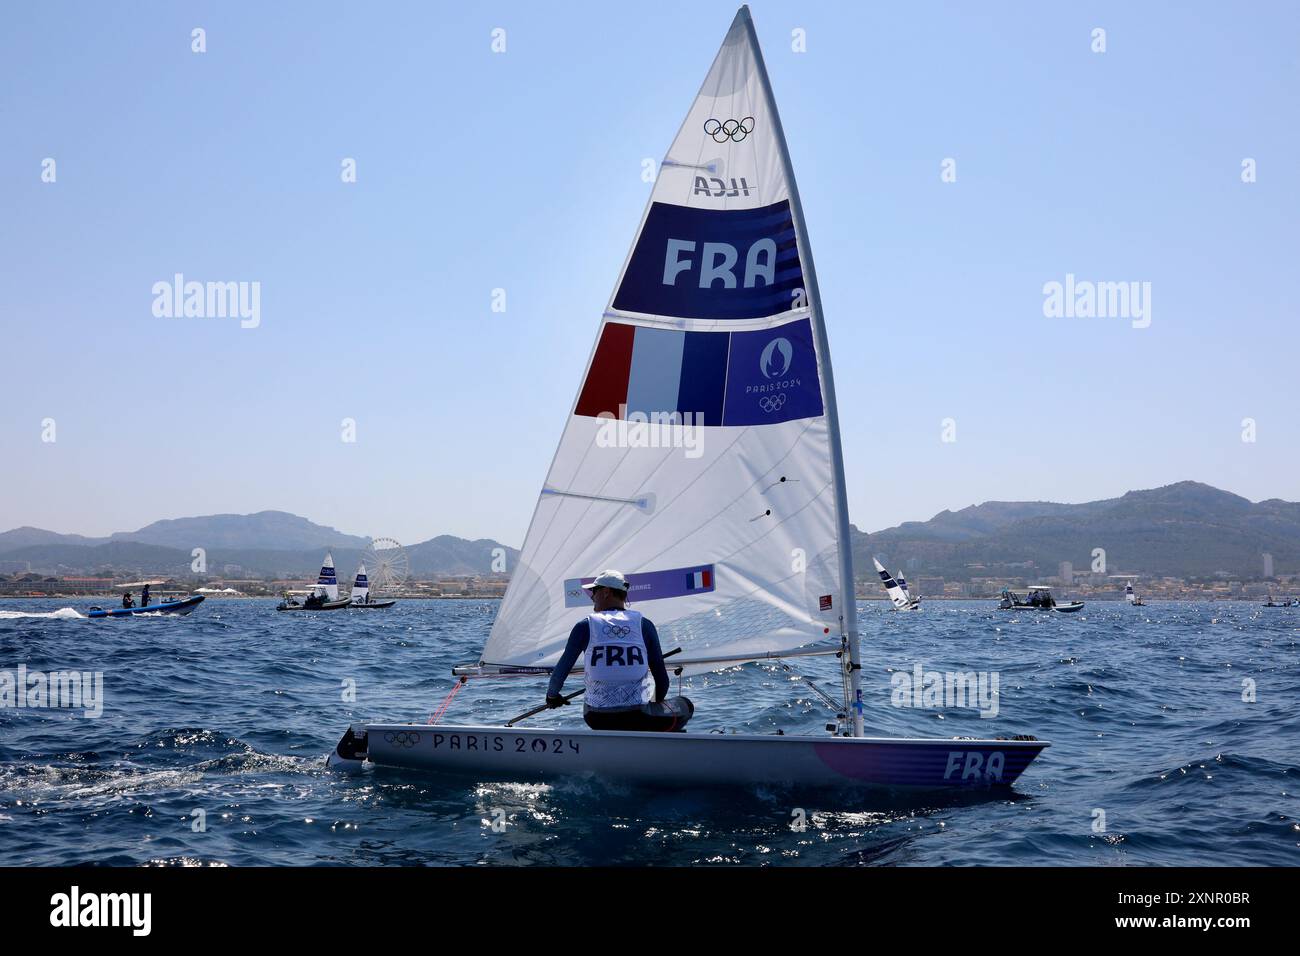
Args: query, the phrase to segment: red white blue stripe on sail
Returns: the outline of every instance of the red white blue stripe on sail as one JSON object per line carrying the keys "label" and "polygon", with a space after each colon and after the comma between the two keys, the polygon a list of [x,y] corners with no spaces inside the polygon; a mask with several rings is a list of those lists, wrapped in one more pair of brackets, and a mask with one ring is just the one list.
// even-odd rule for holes
{"label": "red white blue stripe on sail", "polygon": [[[695,566],[627,574],[627,580],[629,585],[628,600],[631,603],[680,597],[714,591],[715,574],[713,564]],[[591,583],[595,578],[575,578],[564,581],[565,607],[591,607],[590,593],[583,589],[583,585]]]}
{"label": "red white blue stripe on sail", "polygon": [[810,320],[805,318],[767,329],[748,331],[687,331],[609,322],[605,325],[575,410],[577,416],[626,418],[642,414],[652,421],[705,425],[745,426],[771,424],[820,416],[824,412]]}

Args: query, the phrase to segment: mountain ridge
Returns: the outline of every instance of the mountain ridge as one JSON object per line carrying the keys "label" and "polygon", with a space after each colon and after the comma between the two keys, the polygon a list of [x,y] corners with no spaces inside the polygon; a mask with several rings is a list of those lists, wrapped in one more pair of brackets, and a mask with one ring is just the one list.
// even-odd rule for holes
{"label": "mountain ridge", "polygon": [[944,510],[926,522],[908,522],[868,534],[853,526],[851,532],[856,568],[869,567],[872,554],[887,554],[895,564],[913,574],[923,573],[961,580],[988,574],[1005,574],[1008,568],[1029,564],[1040,574],[1056,574],[1061,562],[1070,562],[1078,572],[1091,568],[1096,548],[1105,550],[1108,573],[1127,571],[1184,577],[1207,577],[1226,574],[1248,580],[1262,576],[1262,554],[1273,555],[1274,575],[1300,572],[1300,504],[1273,497],[1257,503],[1201,482],[1185,481],[1152,489],[1130,491],[1118,497],[1074,504],[1047,502],[986,502],[956,511]]}
{"label": "mountain ridge", "polygon": [[[194,548],[203,548],[209,574],[221,574],[226,567],[239,568],[235,573],[279,577],[292,577],[316,573],[326,550],[332,551],[341,576],[352,572],[372,539],[346,533],[287,512],[268,510],[245,515],[221,514],[158,520],[135,531],[114,533],[102,538],[52,532],[26,525],[0,534],[0,562],[24,562],[34,567],[79,569],[85,571],[127,569],[191,576]],[[489,539],[469,540],[445,534],[405,547],[412,575],[492,573],[499,549],[504,549],[508,567],[513,567],[519,551]]]}
{"label": "mountain ridge", "polygon": [[158,520],[134,532],[117,532],[109,537],[113,540],[124,540],[180,548],[200,546],[210,548],[242,548],[288,550],[300,550],[316,546],[364,548],[369,546],[370,538],[345,534],[330,526],[319,525],[305,518],[284,511],[266,510],[243,515],[229,513]]}
{"label": "mountain ridge", "polygon": [[[1054,574],[1066,560],[1081,572],[1091,567],[1095,548],[1105,549],[1109,574],[1124,571],[1185,577],[1233,576],[1248,581],[1262,576],[1262,553],[1272,554],[1275,574],[1300,573],[1300,504],[1275,497],[1254,503],[1241,496],[1192,480],[1149,489],[1134,490],[1117,497],[1073,504],[1044,501],[989,501],[869,533],[850,526],[857,577],[869,578],[873,554],[912,576],[927,574],[960,580],[986,576],[1011,576],[1016,567],[1037,575]],[[204,547],[210,574],[219,574],[229,565],[242,574],[291,577],[314,573],[326,548],[333,551],[341,575],[349,574],[370,540],[284,511],[263,511],[245,515],[222,514],[159,520],[134,531],[97,538],[24,526],[0,533],[0,562],[26,562],[34,567],[143,570],[190,575],[193,548]],[[443,534],[406,547],[412,575],[492,573],[500,548],[505,550],[507,571],[516,567],[519,551],[490,539],[471,540]]]}

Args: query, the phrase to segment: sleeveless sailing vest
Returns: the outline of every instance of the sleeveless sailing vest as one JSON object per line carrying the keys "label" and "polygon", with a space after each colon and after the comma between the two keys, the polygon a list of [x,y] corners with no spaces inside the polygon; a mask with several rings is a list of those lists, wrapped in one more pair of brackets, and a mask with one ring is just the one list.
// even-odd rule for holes
{"label": "sleeveless sailing vest", "polygon": [[653,676],[649,670],[640,611],[615,610],[589,614],[589,639],[584,662],[585,704],[588,709],[622,709],[638,707],[653,700],[654,692]]}

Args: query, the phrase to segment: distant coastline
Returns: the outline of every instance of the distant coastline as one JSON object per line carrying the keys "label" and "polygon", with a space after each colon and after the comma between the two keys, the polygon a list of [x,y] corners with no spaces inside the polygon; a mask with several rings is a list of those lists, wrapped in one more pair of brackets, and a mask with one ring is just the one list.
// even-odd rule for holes
{"label": "distant coastline", "polygon": [[[871,570],[873,557],[907,578],[923,600],[996,598],[1002,588],[1046,584],[1075,600],[1119,600],[1128,581],[1148,600],[1258,600],[1300,596],[1300,504],[1276,498],[1255,502],[1202,483],[1187,481],[1076,505],[1039,501],[989,501],[867,534],[851,527],[851,544],[860,598],[884,597]],[[38,594],[106,595],[120,582],[156,576],[180,592],[203,587],[269,596],[313,584],[326,551],[332,552],[341,581],[365,559],[375,538],[348,534],[287,512],[264,511],[246,515],[224,514],[159,520],[137,530],[96,538],[26,527],[0,532],[0,597]],[[521,551],[493,540],[441,535],[404,548],[402,577],[385,590],[398,597],[502,596]]]}

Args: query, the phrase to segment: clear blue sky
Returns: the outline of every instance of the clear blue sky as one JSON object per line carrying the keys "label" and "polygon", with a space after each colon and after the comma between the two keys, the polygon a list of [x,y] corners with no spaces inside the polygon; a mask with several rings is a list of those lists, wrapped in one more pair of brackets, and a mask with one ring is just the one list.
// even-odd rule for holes
{"label": "clear blue sky", "polygon": [[[640,161],[663,156],[733,16],[734,2],[409,4],[108,3],[8,4],[0,14],[0,344],[3,387],[0,529],[26,524],[91,535],[134,528],[161,517],[283,508],[353,533],[390,535],[410,543],[441,532],[520,543],[611,288],[647,198]],[[1300,345],[1295,286],[1300,215],[1300,7],[1293,3],[759,3],[751,4],[786,127],[817,261],[839,391],[853,522],[872,530],[992,498],[1084,501],[1191,477],[1252,497],[1300,498]],[[152,284],[179,272],[198,280],[261,281],[261,327],[245,330],[235,320],[154,318]],[[1152,282],[1152,323],[1043,317],[1043,284],[1065,278]],[[208,52],[190,53],[190,30],[206,28]],[[1258,183],[1240,182],[1242,158],[1258,160]],[[340,182],[342,158],[357,159],[358,183]],[[357,443],[339,441],[342,418],[357,419]],[[1242,418],[1258,420],[1257,443],[1240,441]],[[957,419],[957,443],[939,441],[943,418]],[[490,52],[492,28],[506,29],[507,53]],[[1107,53],[1090,51],[1092,28],[1106,28]],[[939,181],[944,158],[957,159],[957,183]],[[57,183],[40,182],[43,158],[57,160]],[[490,311],[493,288],[507,289],[507,312]],[[807,53],[790,51],[795,27],[807,30]],[[43,418],[56,420],[57,442],[41,442]]]}

